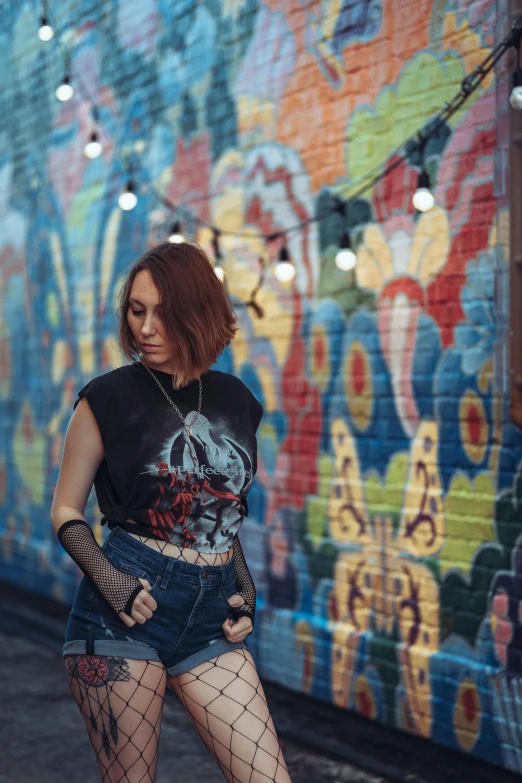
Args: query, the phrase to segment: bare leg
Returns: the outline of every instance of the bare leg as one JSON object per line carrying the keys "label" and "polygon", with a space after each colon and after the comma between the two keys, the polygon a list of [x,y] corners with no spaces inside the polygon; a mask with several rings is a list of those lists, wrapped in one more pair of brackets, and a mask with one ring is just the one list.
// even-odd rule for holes
{"label": "bare leg", "polygon": [[261,683],[252,657],[248,650],[240,649],[225,653],[199,665],[187,673],[167,677],[171,686],[190,715],[195,728],[218,763],[228,783],[291,783]]}
{"label": "bare leg", "polygon": [[102,783],[154,783],[158,757],[158,748],[166,680],[165,668],[160,662],[99,655],[66,655],[65,660],[71,690],[83,716],[96,755]]}

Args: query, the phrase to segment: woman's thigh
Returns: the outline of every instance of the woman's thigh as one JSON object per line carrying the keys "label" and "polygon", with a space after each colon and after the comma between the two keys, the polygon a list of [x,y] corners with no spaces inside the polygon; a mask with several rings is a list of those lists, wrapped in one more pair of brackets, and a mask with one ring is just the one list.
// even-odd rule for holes
{"label": "woman's thigh", "polygon": [[101,779],[105,783],[124,781],[128,783],[154,783],[158,757],[158,748],[166,682],[166,673],[164,665],[154,660],[138,660],[113,656],[83,655],[66,655],[64,659],[71,690],[83,717],[96,758]]}
{"label": "woman's thigh", "polygon": [[168,685],[175,691],[191,717],[195,728],[216,760],[229,783],[259,783],[291,783],[277,735],[253,658],[247,648],[224,653],[201,664],[185,673],[172,676],[167,674]]}

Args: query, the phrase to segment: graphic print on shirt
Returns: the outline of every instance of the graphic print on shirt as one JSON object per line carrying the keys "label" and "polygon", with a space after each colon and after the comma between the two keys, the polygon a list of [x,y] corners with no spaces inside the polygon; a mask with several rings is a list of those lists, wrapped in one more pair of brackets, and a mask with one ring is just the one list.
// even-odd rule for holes
{"label": "graphic print on shirt", "polygon": [[213,549],[225,541],[231,541],[243,518],[241,496],[252,479],[252,463],[245,446],[230,437],[223,424],[215,423],[211,425],[208,419],[194,410],[184,418],[189,432],[182,426],[166,440],[155,464],[145,466],[145,473],[157,477],[157,496],[149,510],[149,519],[156,537],[170,541],[173,533],[183,536],[178,546],[190,547],[195,543],[203,543]]}

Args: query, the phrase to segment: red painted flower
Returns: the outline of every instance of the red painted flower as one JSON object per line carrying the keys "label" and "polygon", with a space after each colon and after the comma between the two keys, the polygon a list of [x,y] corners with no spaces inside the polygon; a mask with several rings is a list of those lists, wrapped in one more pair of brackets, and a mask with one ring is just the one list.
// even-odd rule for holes
{"label": "red painted flower", "polygon": [[83,655],[78,658],[77,666],[80,676],[87,684],[97,686],[106,683],[109,670],[106,660],[102,657],[91,655]]}

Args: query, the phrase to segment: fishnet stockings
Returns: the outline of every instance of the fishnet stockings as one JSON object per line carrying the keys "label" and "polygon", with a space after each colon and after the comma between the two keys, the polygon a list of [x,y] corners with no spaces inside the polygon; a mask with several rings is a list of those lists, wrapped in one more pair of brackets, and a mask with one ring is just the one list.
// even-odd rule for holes
{"label": "fishnet stockings", "polygon": [[289,775],[260,680],[253,660],[247,649],[238,649],[212,659],[188,672],[169,679],[175,691],[191,717],[194,727],[217,762],[228,783],[292,783]]}
{"label": "fishnet stockings", "polygon": [[[175,559],[182,560],[189,563],[203,565],[222,565],[228,562],[232,558],[233,554],[232,548],[222,553],[204,553],[189,547],[183,548],[169,542],[165,542],[155,538],[148,538],[133,532],[130,534],[142,543],[159,552]],[[126,527],[127,532],[130,532],[130,527]]]}
{"label": "fishnet stockings", "polygon": [[155,661],[144,661],[106,656],[68,655],[65,660],[72,692],[79,706],[95,750],[102,783],[155,783],[163,702],[166,684],[173,689],[186,709],[196,730],[215,759],[228,783],[291,783],[261,683],[253,660],[247,649],[228,652],[203,663],[183,675],[169,676],[163,665]]}
{"label": "fishnet stockings", "polygon": [[108,656],[84,655],[66,655],[65,660],[71,690],[83,716],[95,752],[102,783],[154,783],[158,756],[158,747],[166,681],[165,667],[159,662]]}

